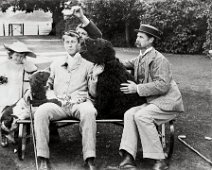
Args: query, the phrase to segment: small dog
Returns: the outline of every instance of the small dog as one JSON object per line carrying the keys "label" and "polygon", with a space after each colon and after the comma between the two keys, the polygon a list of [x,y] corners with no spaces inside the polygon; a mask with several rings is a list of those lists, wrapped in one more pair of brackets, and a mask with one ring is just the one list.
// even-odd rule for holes
{"label": "small dog", "polygon": [[[31,77],[30,78],[30,90],[26,90],[28,91],[24,94],[24,97],[19,100],[14,104],[10,106],[7,106],[3,109],[2,114],[1,121],[0,119],[1,125],[1,131],[2,139],[7,142],[3,142],[1,143],[3,147],[8,145],[8,141],[4,138],[6,138],[13,143],[15,143],[14,133],[17,131],[18,124],[17,126],[17,120],[21,119],[22,120],[26,119],[30,117],[30,103],[32,106],[32,112],[34,113],[39,106],[44,103],[51,102],[61,106],[61,102],[55,98],[54,94],[49,100],[47,97],[48,90],[47,83],[50,73],[46,71],[38,71],[34,73],[33,73]],[[29,97],[30,95],[32,100],[31,100],[29,104]]]}
{"label": "small dog", "polygon": [[137,93],[133,94],[125,94],[120,91],[120,84],[125,83],[129,80],[134,81],[134,77],[128,72],[124,66],[119,60],[119,59],[115,57],[115,51],[111,43],[108,41],[100,38],[96,39],[92,39],[88,38],[81,42],[81,53],[82,57],[91,62],[95,64],[103,66],[104,68],[103,72],[98,76],[97,88],[96,90],[97,96],[95,99],[95,106],[98,112],[98,118],[108,118],[123,119],[124,114],[130,107],[141,105],[147,101],[144,97],[140,97]]}

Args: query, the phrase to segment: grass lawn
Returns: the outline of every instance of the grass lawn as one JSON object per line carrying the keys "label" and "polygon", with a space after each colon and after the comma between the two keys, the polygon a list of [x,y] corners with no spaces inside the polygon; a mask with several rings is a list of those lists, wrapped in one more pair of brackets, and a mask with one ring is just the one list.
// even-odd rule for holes
{"label": "grass lawn", "polygon": [[[178,141],[177,136],[182,134],[188,136],[185,140],[209,159],[212,159],[212,141],[208,141],[204,139],[204,136],[208,136],[212,137],[212,61],[201,55],[185,55],[165,54],[173,66],[173,76],[176,81],[177,82],[182,93],[185,107],[185,113],[178,115],[177,120],[175,124],[176,130],[174,154],[170,166],[169,170],[210,170],[211,168],[209,164],[196,154],[184,145]],[[60,129],[61,141],[62,142],[51,145],[51,161],[53,170],[84,169],[81,151],[81,138],[78,132],[78,124],[64,128]],[[120,158],[118,154],[118,150],[122,131],[122,128],[111,124],[103,124],[98,125],[97,140],[97,165],[100,170],[107,165],[118,165]],[[8,169],[13,170],[17,169],[24,170],[30,170],[35,169],[32,142],[27,147],[26,157],[24,161],[19,161],[17,157],[13,152],[11,147],[5,149],[0,147],[0,170]],[[46,52],[58,49],[59,51],[63,50],[62,46],[60,41],[48,41],[35,41],[36,37],[34,41],[23,39],[35,48],[39,52]],[[139,50],[133,49],[116,48],[117,56],[121,59],[128,59],[137,56]],[[138,152],[137,160],[136,161],[139,168],[140,169],[150,170],[153,163],[151,160],[146,160],[142,159],[142,153]],[[5,38],[1,42],[7,41]]]}

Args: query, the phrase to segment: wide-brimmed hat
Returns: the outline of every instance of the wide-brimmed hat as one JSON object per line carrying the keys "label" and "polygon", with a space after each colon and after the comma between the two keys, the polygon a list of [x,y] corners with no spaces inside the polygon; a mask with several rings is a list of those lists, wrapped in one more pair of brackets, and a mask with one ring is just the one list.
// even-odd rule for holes
{"label": "wide-brimmed hat", "polygon": [[160,39],[161,37],[161,32],[156,27],[146,24],[141,24],[139,29],[135,29],[136,32],[141,32],[152,35],[154,37]]}
{"label": "wide-brimmed hat", "polygon": [[16,52],[21,53],[26,53],[27,56],[31,57],[36,58],[36,54],[29,49],[24,43],[18,41],[11,44],[4,44],[4,46],[7,50]]}

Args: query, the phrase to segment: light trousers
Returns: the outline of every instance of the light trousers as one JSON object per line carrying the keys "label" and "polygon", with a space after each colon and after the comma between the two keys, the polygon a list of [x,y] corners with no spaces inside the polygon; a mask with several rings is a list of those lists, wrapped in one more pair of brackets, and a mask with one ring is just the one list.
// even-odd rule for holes
{"label": "light trousers", "polygon": [[40,157],[48,158],[50,157],[49,148],[49,127],[50,121],[63,119],[71,116],[80,120],[80,124],[79,124],[82,135],[83,160],[84,159],[85,160],[90,157],[96,157],[96,118],[97,112],[93,105],[90,101],[86,101],[86,102],[79,104],[75,104],[70,110],[70,112],[65,112],[62,108],[55,104],[51,103],[46,103],[40,106],[37,110],[34,115],[34,122],[36,141],[37,152],[37,156]]}
{"label": "light trousers", "polygon": [[162,144],[161,144],[158,132],[154,123],[160,124],[165,122],[175,117],[176,112],[167,112],[163,111],[155,105],[153,104],[143,104],[143,105],[135,107],[132,108],[127,111],[124,116],[124,126],[120,147],[120,154],[122,150],[124,150],[131,154],[134,158],[135,159],[136,158],[138,138],[139,136],[141,142],[143,153],[143,158],[157,159],[165,159],[165,155],[163,151]]}

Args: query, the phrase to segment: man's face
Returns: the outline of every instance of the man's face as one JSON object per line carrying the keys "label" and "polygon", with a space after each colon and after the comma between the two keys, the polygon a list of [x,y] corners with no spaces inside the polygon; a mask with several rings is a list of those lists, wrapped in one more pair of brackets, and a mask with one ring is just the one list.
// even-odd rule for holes
{"label": "man's face", "polygon": [[82,39],[88,38],[88,34],[83,28],[77,27],[76,30],[76,32],[80,35]]}
{"label": "man's face", "polygon": [[66,35],[63,36],[64,40],[64,45],[65,49],[68,53],[69,55],[74,56],[78,51],[79,53],[80,47],[80,43],[77,38],[78,37],[73,37]]}
{"label": "man's face", "polygon": [[135,44],[136,46],[137,47],[141,49],[145,49],[151,46],[154,39],[155,38],[149,38],[145,33],[139,32],[138,31],[137,36]]}

